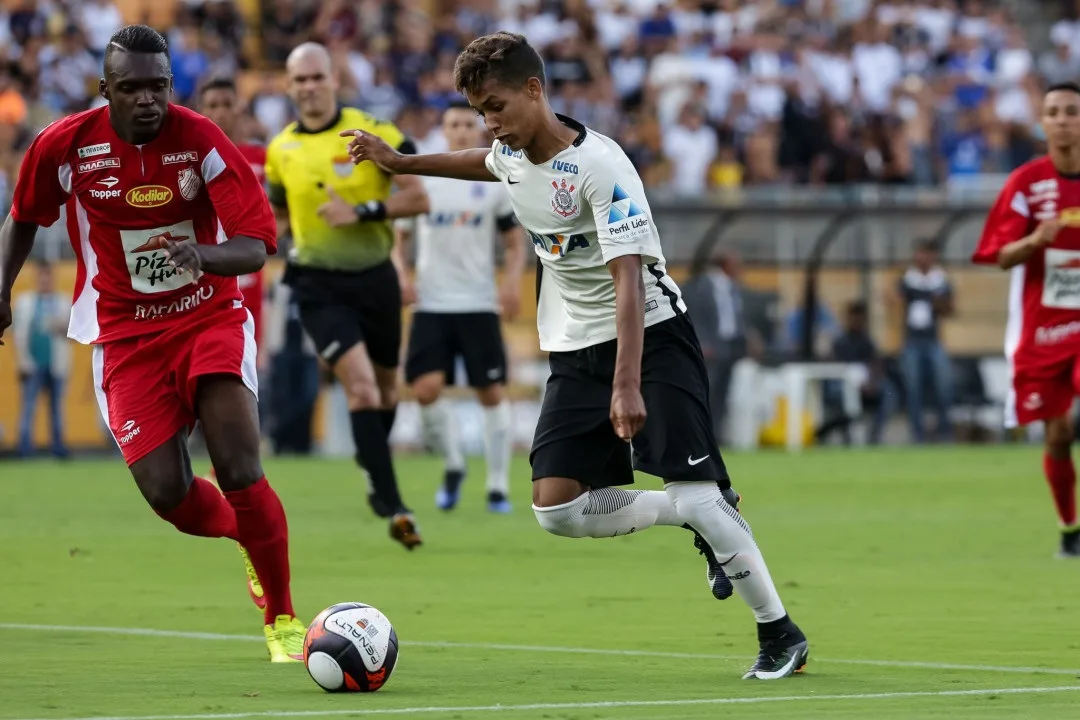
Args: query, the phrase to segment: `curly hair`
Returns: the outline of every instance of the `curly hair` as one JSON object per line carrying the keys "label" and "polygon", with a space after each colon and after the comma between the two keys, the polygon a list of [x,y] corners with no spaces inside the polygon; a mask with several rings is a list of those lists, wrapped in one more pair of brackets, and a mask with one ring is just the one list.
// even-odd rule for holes
{"label": "curly hair", "polygon": [[459,92],[477,93],[484,83],[490,80],[509,87],[520,87],[533,77],[537,78],[543,87],[545,83],[544,63],[540,56],[523,35],[506,32],[499,32],[474,39],[457,57],[454,69],[454,83]]}

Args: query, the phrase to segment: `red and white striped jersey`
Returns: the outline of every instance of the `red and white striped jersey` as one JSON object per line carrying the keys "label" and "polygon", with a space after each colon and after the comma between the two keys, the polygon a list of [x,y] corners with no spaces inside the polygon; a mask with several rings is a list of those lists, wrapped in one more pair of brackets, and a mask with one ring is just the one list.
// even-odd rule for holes
{"label": "red and white striped jersey", "polygon": [[182,107],[170,104],[158,137],[141,147],[122,141],[111,126],[108,106],[79,113],[53,123],[38,135],[25,156],[14,193],[11,215],[15,220],[49,227],[59,218],[60,207],[66,205],[68,231],[79,264],[68,336],[82,343],[100,343],[141,335],[159,333],[219,309],[239,306],[241,299],[237,278],[203,274],[199,280],[170,268],[162,250],[165,240],[212,245],[241,234],[264,241],[270,254],[276,250],[276,229],[273,215],[261,186],[246,159],[218,127],[208,119]]}
{"label": "red and white striped jersey", "polygon": [[1063,226],[1051,246],[1034,254],[1027,262],[1012,269],[1008,306],[1009,312],[1005,336],[1005,353],[1016,368],[1034,367],[1080,356],[1080,176],[1065,176],[1058,173],[1049,158],[1044,156],[1021,166],[1010,175],[990,212],[973,260],[977,263],[995,264],[1000,250],[1006,245],[1032,233],[1041,221],[1057,217]]}

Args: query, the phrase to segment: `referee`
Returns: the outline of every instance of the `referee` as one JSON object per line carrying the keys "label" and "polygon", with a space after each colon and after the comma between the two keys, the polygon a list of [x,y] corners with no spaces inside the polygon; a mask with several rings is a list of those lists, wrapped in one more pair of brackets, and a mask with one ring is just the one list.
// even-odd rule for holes
{"label": "referee", "polygon": [[[339,131],[361,126],[404,153],[415,153],[415,147],[398,128],[355,109],[337,105],[338,82],[325,46],[306,42],[293,50],[286,62],[288,92],[300,118],[273,139],[267,149],[266,172],[269,197],[282,228],[290,224],[294,243],[285,277],[298,302],[302,324],[346,392],[358,462],[371,480],[369,499],[375,512],[390,519],[390,536],[410,549],[422,543],[414,520],[399,493],[388,440],[397,404],[396,378],[401,338],[401,293],[397,272],[390,259],[394,240],[391,219],[425,214],[430,201],[418,177],[389,176],[370,163],[354,166]],[[391,196],[391,183],[398,189]]]}

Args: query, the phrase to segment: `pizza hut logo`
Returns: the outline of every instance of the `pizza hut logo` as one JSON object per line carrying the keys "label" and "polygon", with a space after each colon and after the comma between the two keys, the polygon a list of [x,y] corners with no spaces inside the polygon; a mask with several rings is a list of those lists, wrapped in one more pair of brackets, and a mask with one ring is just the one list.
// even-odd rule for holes
{"label": "pizza hut logo", "polygon": [[1024,409],[1028,411],[1037,411],[1042,407],[1043,401],[1040,394],[1036,392],[1033,392],[1026,397],[1023,404]]}
{"label": "pizza hut logo", "polygon": [[566,178],[559,181],[552,181],[552,185],[554,189],[551,201],[554,212],[564,218],[568,218],[577,214],[579,209],[574,197],[575,186],[567,183]]}
{"label": "pizza hut logo", "polygon": [[159,185],[144,185],[129,190],[125,197],[126,202],[133,207],[146,208],[150,208],[159,207],[169,203],[173,197],[173,193],[169,188]]}
{"label": "pizza hut logo", "polygon": [[188,167],[181,170],[178,174],[178,184],[181,195],[185,200],[190,201],[194,200],[198,193],[201,186],[201,180],[193,168]]}
{"label": "pizza hut logo", "polygon": [[184,162],[198,162],[198,154],[193,151],[183,151],[185,152],[162,154],[162,165],[185,163]]}
{"label": "pizza hut logo", "polygon": [[130,250],[131,253],[150,252],[157,250],[164,249],[168,243],[177,243],[189,239],[189,236],[183,235],[173,235],[171,231],[166,232],[149,237],[143,244]]}

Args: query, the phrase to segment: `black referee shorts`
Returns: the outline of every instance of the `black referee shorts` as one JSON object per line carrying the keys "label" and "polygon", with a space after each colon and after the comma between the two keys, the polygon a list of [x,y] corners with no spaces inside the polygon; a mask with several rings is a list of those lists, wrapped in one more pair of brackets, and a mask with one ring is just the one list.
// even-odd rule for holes
{"label": "black referee shorts", "polygon": [[363,342],[374,365],[389,368],[398,367],[402,332],[402,302],[397,273],[392,263],[388,261],[363,271],[334,271],[289,265],[285,280],[293,290],[304,329],[312,339],[321,357],[332,367],[353,346]]}
{"label": "black referee shorts", "polygon": [[730,486],[729,476],[716,443],[710,411],[708,378],[697,339],[686,315],[680,315],[645,329],[642,365],[641,390],[647,413],[644,427],[628,444],[617,436],[609,419],[617,341],[611,341],[577,351],[549,353],[550,373],[530,457],[533,478],[566,477],[597,488],[634,483],[634,469],[671,481],[717,481],[723,490]]}

